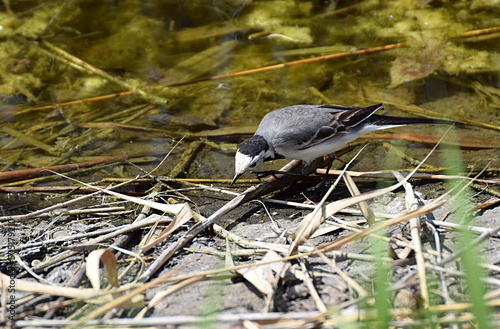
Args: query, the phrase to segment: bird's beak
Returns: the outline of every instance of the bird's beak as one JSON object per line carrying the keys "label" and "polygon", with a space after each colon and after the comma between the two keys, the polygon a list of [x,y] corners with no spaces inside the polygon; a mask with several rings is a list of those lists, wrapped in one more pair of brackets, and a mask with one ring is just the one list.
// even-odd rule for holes
{"label": "bird's beak", "polygon": [[230,188],[242,174],[237,173],[237,175],[236,173],[231,183],[230,184]]}

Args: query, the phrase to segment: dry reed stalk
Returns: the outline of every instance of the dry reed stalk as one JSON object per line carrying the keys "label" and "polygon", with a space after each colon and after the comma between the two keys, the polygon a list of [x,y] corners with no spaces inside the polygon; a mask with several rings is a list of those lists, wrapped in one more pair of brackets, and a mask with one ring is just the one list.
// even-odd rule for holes
{"label": "dry reed stalk", "polygon": [[[423,308],[429,308],[429,297],[426,272],[425,269],[425,261],[422,249],[422,243],[420,238],[421,224],[420,217],[415,217],[410,220],[410,224],[413,250],[415,251],[415,256],[417,264],[418,273],[421,297],[423,301]],[[416,198],[412,187],[407,181],[403,185],[406,193],[405,194],[406,208],[408,212],[414,211],[418,209],[419,203]],[[394,174],[399,181],[401,181],[405,178],[400,174],[395,172]]]}

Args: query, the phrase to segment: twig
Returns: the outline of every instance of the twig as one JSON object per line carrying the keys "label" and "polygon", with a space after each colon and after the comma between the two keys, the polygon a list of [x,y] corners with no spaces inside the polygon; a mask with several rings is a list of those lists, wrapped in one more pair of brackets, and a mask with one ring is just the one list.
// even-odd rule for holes
{"label": "twig", "polygon": [[323,313],[327,311],[327,307],[326,306],[319,295],[314,285],[313,281],[305,264],[303,260],[299,261],[304,276],[304,280],[307,286],[312,297],[316,304],[316,306],[320,312],[324,312]]}
{"label": "twig", "polygon": [[486,28],[468,31],[461,34],[460,37],[467,37],[476,36],[480,35],[493,33],[498,32],[500,31],[500,27],[498,26],[496,27]]}
{"label": "twig", "polygon": [[[243,249],[241,250],[233,250],[231,251],[231,255],[237,257],[249,257],[259,255],[263,255],[270,249]],[[222,259],[226,257],[227,256],[227,252],[218,251],[214,250],[203,249],[193,248],[183,248],[183,251],[184,250],[197,253],[201,253],[211,255],[218,257]]]}
{"label": "twig", "polygon": [[[275,243],[271,243],[252,241],[242,241],[237,244],[248,247],[257,248],[259,249],[264,248],[267,250],[273,250],[277,252],[284,253],[289,249],[289,245]],[[326,254],[339,259],[349,259],[362,261],[373,262],[375,259],[373,255],[355,253],[347,252],[336,250],[331,250]],[[299,253],[309,254],[312,257],[316,257],[322,252],[310,246],[301,245],[298,248]],[[393,260],[389,257],[382,259],[387,262],[391,262]]]}
{"label": "twig", "polygon": [[[102,208],[77,209],[70,210],[64,209],[66,210],[58,210],[51,212],[47,213],[43,213],[36,217],[50,217],[62,215],[76,215],[87,214],[100,213],[121,212],[125,210],[125,207],[104,207]],[[5,217],[0,217],[0,221],[6,220]]]}
{"label": "twig", "polygon": [[[430,223],[426,220],[425,224],[431,231],[433,235],[436,248],[436,261],[439,262],[442,260],[442,254],[440,236],[435,226]],[[453,302],[450,296],[448,286],[445,279],[444,272],[438,271],[439,282],[441,290],[440,290],[444,298],[445,305],[451,305]],[[454,319],[457,317],[451,312],[447,315],[451,317],[450,318]],[[453,329],[458,329],[458,326],[455,325]]]}
{"label": "twig", "polygon": [[450,222],[431,220],[427,220],[427,222],[433,225],[438,226],[451,228],[455,228],[463,230],[469,230],[473,232],[480,233],[486,233],[491,232],[490,230],[492,229],[483,227],[475,226],[466,226]]}
{"label": "twig", "polygon": [[[303,243],[304,240],[308,239],[317,228],[321,219],[324,220],[327,216],[324,215],[324,205],[327,199],[340,181],[343,175],[340,175],[325,194],[320,202],[316,205],[314,210],[308,219],[305,217],[291,236],[292,242],[285,255],[288,257],[294,253],[299,245]],[[268,295],[266,299],[266,303],[265,307],[268,312],[274,308],[274,296],[277,290],[278,285],[285,272],[285,267],[286,263],[283,263],[279,272],[276,276],[272,286],[272,294]],[[353,161],[364,150],[364,146],[343,169],[346,170]],[[321,218],[319,215],[320,209],[322,213]]]}
{"label": "twig", "polygon": [[[433,174],[421,173],[417,172],[412,175],[412,178],[425,179],[450,180],[473,180],[476,182],[488,184],[496,184],[500,183],[500,179],[485,179],[473,178],[464,176],[456,175],[445,175]],[[345,171],[352,177],[359,177],[382,178],[392,178],[393,176],[391,173],[383,171],[360,172],[356,171]],[[334,170],[330,169],[328,173],[330,175],[340,175],[342,172],[342,170]],[[322,175],[326,173],[325,169],[318,168],[316,171],[317,174]],[[408,174],[408,171],[399,170],[395,170],[404,175]]]}
{"label": "twig", "polygon": [[38,281],[48,285],[52,285],[54,284],[45,279],[38,275],[20,258],[19,254],[15,254],[14,257],[17,263],[22,267],[32,276]]}
{"label": "twig", "polygon": [[[358,204],[363,216],[366,220],[368,224],[368,225],[372,225],[375,221],[376,220],[374,212],[373,212],[366,201],[363,201]],[[359,190],[354,181],[350,175],[344,172],[343,177],[347,187],[352,196],[359,195],[361,194]]]}
{"label": "twig", "polygon": [[[326,60],[351,56],[355,56],[384,51],[406,46],[411,43],[409,41],[366,49],[357,50],[357,51],[337,53],[311,58],[294,61],[253,69],[199,79],[181,82],[161,86],[157,86],[153,89],[162,90],[169,87],[188,85],[206,81],[210,81],[251,74],[273,70],[280,69],[291,66]],[[131,89],[131,90],[123,92],[95,97],[79,100],[64,102],[58,104],[48,105],[32,108],[29,110],[36,111],[50,109],[54,108],[56,106],[67,106],[85,102],[98,101],[132,94],[133,92],[137,92],[146,99],[153,96],[144,92],[140,93],[137,89],[127,87],[122,81],[111,76],[112,80],[110,80],[122,85],[126,89]],[[76,58],[74,62],[82,67],[89,66],[87,69],[96,74],[101,71],[110,76],[105,72],[86,63]],[[47,43],[46,45],[55,47],[53,50],[63,56],[73,59],[73,56],[52,45]]]}
{"label": "twig", "polygon": [[[122,319],[88,320],[85,324],[89,326],[120,327],[124,327],[145,326],[149,327],[154,326],[178,326],[194,324],[206,322],[207,316],[174,315],[176,316],[154,317],[149,317],[141,319],[132,319],[128,318]],[[241,322],[245,320],[254,321],[264,321],[299,320],[316,316],[322,313],[315,311],[311,312],[300,312],[278,313],[241,313],[237,314],[231,313],[221,313],[214,315],[214,321],[232,323],[237,322]],[[77,320],[44,320],[39,319],[35,320],[24,320],[16,321],[16,327],[22,328],[29,327],[46,327],[55,328],[71,326],[76,324]]]}

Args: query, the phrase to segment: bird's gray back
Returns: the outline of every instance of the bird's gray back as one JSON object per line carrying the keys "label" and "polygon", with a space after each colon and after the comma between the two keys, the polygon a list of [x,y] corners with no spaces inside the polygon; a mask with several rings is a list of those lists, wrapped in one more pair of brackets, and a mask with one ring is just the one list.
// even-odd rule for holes
{"label": "bird's gray back", "polygon": [[[261,122],[256,134],[262,136],[268,141],[270,150],[281,157],[297,159],[308,160],[327,154],[332,153],[358,137],[362,132],[367,133],[362,129],[367,125],[361,124],[384,105],[380,104],[364,108],[358,107],[331,105],[296,105],[276,110],[266,115]],[[348,130],[352,133],[347,134]]]}
{"label": "bird's gray back", "polygon": [[334,110],[321,108],[319,105],[295,105],[275,110],[264,116],[256,132],[256,134],[260,135],[270,140],[277,134],[286,130],[297,130],[298,133],[310,136],[314,135],[320,127],[330,124],[332,119],[332,112],[337,112]]}

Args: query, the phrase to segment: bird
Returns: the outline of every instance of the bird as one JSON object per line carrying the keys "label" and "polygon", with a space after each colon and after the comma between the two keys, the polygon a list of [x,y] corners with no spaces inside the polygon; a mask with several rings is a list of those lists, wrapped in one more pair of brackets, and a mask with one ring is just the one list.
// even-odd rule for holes
{"label": "bird", "polygon": [[263,117],[254,135],[240,146],[235,155],[235,174],[230,187],[245,173],[251,171],[266,161],[278,159],[294,159],[303,161],[303,174],[310,163],[315,159],[330,154],[329,170],[334,157],[334,153],[361,136],[374,131],[414,124],[444,124],[451,125],[457,123],[452,121],[410,117],[399,117],[380,115],[374,113],[384,108],[384,104],[371,105],[373,106],[363,107],[336,105],[294,105],[278,109],[270,112]]}

